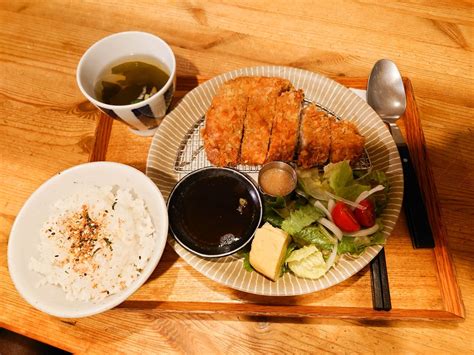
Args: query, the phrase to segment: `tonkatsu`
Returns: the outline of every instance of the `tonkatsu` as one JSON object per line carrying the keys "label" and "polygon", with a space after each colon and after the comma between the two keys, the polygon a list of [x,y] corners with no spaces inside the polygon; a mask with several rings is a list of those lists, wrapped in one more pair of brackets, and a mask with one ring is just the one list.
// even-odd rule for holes
{"label": "tonkatsu", "polygon": [[266,158],[270,140],[272,125],[275,114],[275,108],[277,100],[281,93],[291,88],[291,83],[286,79],[261,77],[256,79],[252,87],[248,90],[249,94],[248,104],[244,124],[244,130],[240,158],[240,163],[251,165],[256,165],[264,163]]}
{"label": "tonkatsu", "polygon": [[330,162],[338,162],[344,160],[348,160],[352,163],[355,163],[360,157],[362,155],[365,143],[365,138],[361,135],[359,133],[356,127],[353,123],[346,121],[334,121],[331,122],[331,147]]}
{"label": "tonkatsu", "polygon": [[209,161],[216,166],[236,166],[239,162],[239,156],[243,131],[244,121],[246,113],[248,101],[248,97],[243,95],[239,94],[239,82],[232,81],[227,83],[222,86],[213,99],[211,106],[206,115],[206,124],[201,133],[203,138],[205,150]]}
{"label": "tonkatsu", "polygon": [[348,160],[354,163],[363,155],[365,140],[352,122],[340,121],[328,116],[313,104],[303,107],[304,94],[302,90],[296,90],[288,80],[274,77],[240,77],[228,81],[221,86],[214,97],[207,113],[205,127],[201,132],[208,160],[213,164],[219,166],[234,166],[238,164],[257,165],[276,160],[287,161],[296,161],[297,165],[306,168],[323,165],[329,162]]}
{"label": "tonkatsu", "polygon": [[289,161],[293,160],[298,139],[298,133],[300,117],[300,113],[302,106],[304,95],[302,90],[285,91],[276,99],[275,114],[272,127],[270,144],[266,159],[267,162],[280,160],[281,161]]}
{"label": "tonkatsu", "polygon": [[327,116],[324,112],[318,111],[315,105],[309,105],[304,111],[302,116],[300,128],[300,137],[297,163],[300,166],[307,168],[323,164],[327,162],[329,157],[331,146],[331,121],[334,119]]}

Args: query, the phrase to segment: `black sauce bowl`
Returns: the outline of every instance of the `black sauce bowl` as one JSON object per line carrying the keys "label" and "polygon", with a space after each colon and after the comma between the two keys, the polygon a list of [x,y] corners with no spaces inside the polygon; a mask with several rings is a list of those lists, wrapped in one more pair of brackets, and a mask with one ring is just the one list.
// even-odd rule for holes
{"label": "black sauce bowl", "polygon": [[191,252],[200,256],[212,258],[226,256],[234,253],[245,247],[252,239],[262,220],[263,212],[262,200],[258,188],[249,176],[232,168],[223,168],[209,167],[197,170],[187,175],[175,185],[168,199],[168,210],[170,231],[178,243]]}

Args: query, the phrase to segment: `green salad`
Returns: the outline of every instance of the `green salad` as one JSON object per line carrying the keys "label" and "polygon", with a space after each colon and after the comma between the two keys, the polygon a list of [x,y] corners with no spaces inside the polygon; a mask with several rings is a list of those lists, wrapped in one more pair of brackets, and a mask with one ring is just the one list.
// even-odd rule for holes
{"label": "green salad", "polygon": [[[286,250],[280,260],[281,266],[280,276],[287,272],[303,278],[316,279],[324,275],[330,268],[334,266],[342,255],[356,257],[360,255],[370,246],[385,243],[385,237],[382,232],[384,227],[380,216],[386,205],[389,188],[388,180],[382,171],[359,172],[352,170],[348,161],[337,163],[329,163],[322,172],[318,169],[297,169],[298,181],[297,190],[287,197],[265,198],[264,205],[264,221],[287,233],[291,238],[285,246]],[[243,266],[248,270],[252,270],[251,260],[246,254]]]}

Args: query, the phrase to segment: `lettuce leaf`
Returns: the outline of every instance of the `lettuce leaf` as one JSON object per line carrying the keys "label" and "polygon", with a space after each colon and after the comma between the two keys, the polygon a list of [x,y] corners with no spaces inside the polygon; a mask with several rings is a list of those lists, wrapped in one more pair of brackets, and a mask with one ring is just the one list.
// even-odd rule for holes
{"label": "lettuce leaf", "polygon": [[370,196],[374,202],[376,215],[378,216],[382,213],[386,206],[388,202],[388,194],[390,189],[390,185],[388,179],[383,171],[375,170],[358,178],[356,181],[361,184],[365,184],[370,186],[372,188],[378,185],[382,185],[386,188]]}
{"label": "lettuce leaf", "polygon": [[354,237],[344,236],[343,237],[338,246],[338,253],[339,255],[347,253],[355,256],[359,256],[365,251],[367,247],[374,245],[384,244],[386,240],[386,236],[382,233],[383,227],[382,223],[379,218],[376,222],[380,225],[380,229],[375,233],[369,236],[358,237]]}
{"label": "lettuce leaf", "polygon": [[281,225],[281,229],[287,232],[288,234],[293,235],[315,222],[319,219],[324,216],[324,212],[310,204],[306,204],[291,212],[289,217],[284,220]]}
{"label": "lettuce leaf", "polygon": [[334,241],[329,238],[327,231],[325,231],[323,226],[319,225],[312,225],[302,229],[302,230],[296,233],[292,236],[293,240],[297,245],[301,246],[305,246],[313,244],[320,250],[327,250],[331,251],[334,245]]}
{"label": "lettuce leaf", "polygon": [[310,245],[296,250],[291,253],[287,260],[288,267],[296,276],[313,279],[316,279],[322,276],[326,273],[326,264],[323,258],[322,254],[314,245]]}
{"label": "lettuce leaf", "polygon": [[349,200],[354,201],[363,191],[367,191],[370,189],[370,185],[364,181],[359,182],[353,179],[353,172],[348,161],[343,161],[336,163],[331,163],[325,166],[323,174],[320,174],[318,169],[298,169],[298,188],[305,194],[319,200],[329,200],[328,192]]}
{"label": "lettuce leaf", "polygon": [[284,219],[280,210],[286,208],[286,203],[284,197],[278,197],[274,198],[264,198],[264,205],[263,218],[265,222],[269,222],[271,224],[275,227],[281,227]]}
{"label": "lettuce leaf", "polygon": [[276,227],[281,228],[282,224],[284,220],[278,213],[273,210],[269,210],[264,212],[264,216],[263,217],[265,222],[269,222],[272,226]]}
{"label": "lettuce leaf", "polygon": [[336,195],[348,200],[353,201],[355,201],[357,198],[362,192],[370,190],[370,186],[368,185],[364,185],[356,183],[353,183],[350,185],[339,188],[335,193]]}
{"label": "lettuce leaf", "polygon": [[[382,185],[388,188],[389,184],[389,183],[385,173],[382,171],[378,170],[374,170],[357,178],[357,181],[361,183],[371,185],[369,186],[374,187],[378,185]],[[359,175],[359,173],[356,174]]]}
{"label": "lettuce leaf", "polygon": [[329,198],[326,191],[331,191],[331,187],[325,181],[323,184],[322,175],[321,177],[319,171],[316,167],[311,169],[297,169],[298,181],[298,188],[304,192],[307,195],[319,200],[328,200]]}
{"label": "lettuce leaf", "polygon": [[244,253],[243,251],[243,266],[246,271],[250,272],[254,271],[254,269],[250,263],[249,258],[249,251],[245,251]]}
{"label": "lettuce leaf", "polygon": [[370,185],[356,182],[353,177],[353,172],[348,160],[335,163],[329,163],[324,169],[323,179],[327,181],[335,195],[353,201],[364,191],[368,191],[370,189]]}
{"label": "lettuce leaf", "polygon": [[283,274],[289,271],[289,269],[286,261],[292,252],[297,248],[298,248],[298,245],[292,242],[293,243],[290,243],[286,251],[285,257],[281,267],[280,276],[280,277],[284,275]]}
{"label": "lettuce leaf", "polygon": [[336,163],[330,163],[324,167],[324,173],[323,178],[328,180],[330,186],[337,195],[338,190],[344,187],[353,183],[353,175],[352,170],[348,161],[346,160]]}

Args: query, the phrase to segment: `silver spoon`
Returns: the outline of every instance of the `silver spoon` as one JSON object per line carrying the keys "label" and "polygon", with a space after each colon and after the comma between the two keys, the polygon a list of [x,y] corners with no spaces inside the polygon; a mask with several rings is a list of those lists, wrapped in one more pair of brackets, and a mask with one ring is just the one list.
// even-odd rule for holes
{"label": "silver spoon", "polygon": [[382,59],[375,64],[370,75],[367,88],[367,102],[389,126],[394,139],[396,143],[404,141],[396,122],[406,109],[406,96],[402,79],[397,67],[392,61],[386,59]]}
{"label": "silver spoon", "polygon": [[406,106],[406,96],[401,75],[396,65],[392,61],[385,59],[381,59],[375,64],[370,75],[367,88],[367,102],[389,126],[391,133],[399,151],[402,163],[404,175],[404,195],[403,204],[411,237],[415,248],[430,248],[434,247],[434,242],[430,225],[426,209],[419,186],[417,176],[411,160],[407,144],[405,142],[399,128],[396,123],[399,117],[405,112]]}

